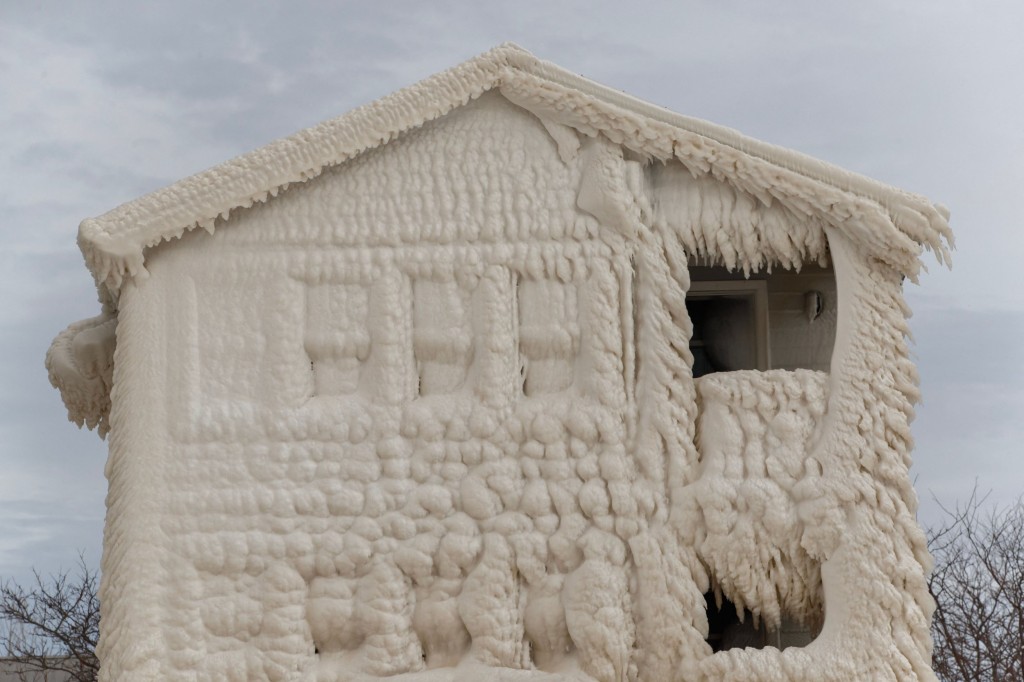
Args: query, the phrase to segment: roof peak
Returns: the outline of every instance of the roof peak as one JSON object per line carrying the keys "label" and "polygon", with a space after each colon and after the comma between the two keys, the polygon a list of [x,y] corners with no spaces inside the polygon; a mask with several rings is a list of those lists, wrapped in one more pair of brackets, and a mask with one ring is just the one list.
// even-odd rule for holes
{"label": "roof peak", "polygon": [[[105,300],[113,304],[125,279],[145,275],[145,249],[199,227],[211,231],[234,210],[268,200],[292,184],[310,180],[326,169],[388,142],[400,134],[442,116],[493,89],[543,119],[554,119],[590,136],[602,136],[651,158],[681,160],[693,174],[710,173],[719,179],[768,188],[777,182],[796,192],[811,190],[800,183],[826,188],[823,201],[844,204],[865,200],[878,204],[891,219],[881,242],[909,240],[935,251],[941,262],[949,261],[946,245],[953,243],[946,212],[923,198],[793,151],[749,138],[729,128],[675,113],[587,79],[536,57],[515,43],[504,43],[463,63],[339,116],[305,129],[117,207],[101,216],[81,222],[78,242]],[[915,253],[892,264],[910,276],[917,273],[917,249],[901,243]]]}

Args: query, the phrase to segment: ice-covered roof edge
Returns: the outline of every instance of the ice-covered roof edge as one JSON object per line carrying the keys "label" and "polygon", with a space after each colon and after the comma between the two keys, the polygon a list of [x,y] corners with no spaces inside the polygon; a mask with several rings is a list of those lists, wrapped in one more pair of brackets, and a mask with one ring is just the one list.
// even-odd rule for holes
{"label": "ice-covered roof edge", "polygon": [[[940,262],[948,262],[952,235],[947,222],[948,212],[923,198],[788,149],[751,139],[731,129],[671,112],[594,82],[539,59],[514,44],[508,43],[354,110],[281,139],[120,206],[99,217],[83,220],[79,230],[79,246],[105,300],[115,301],[125,277],[145,276],[144,249],[199,227],[212,232],[218,219],[227,219],[231,211],[267,200],[290,185],[317,177],[323,170],[388,142],[401,133],[444,115],[497,86],[516,99],[514,91],[548,85],[558,90],[574,91],[609,108],[650,123],[655,128],[671,128],[692,138],[696,135],[733,156],[767,163],[791,178],[799,176],[854,197],[873,201],[893,217],[889,236],[873,235],[874,239],[912,241],[934,251]],[[711,169],[716,175],[743,172],[731,161]],[[646,131],[632,123],[618,134],[642,138]],[[913,215],[914,226],[902,229],[900,215]],[[770,174],[757,173],[758,178],[739,178],[745,183],[764,181]],[[904,274],[916,275],[916,266]],[[641,148],[649,141],[638,139]],[[669,140],[669,149],[679,141]]]}

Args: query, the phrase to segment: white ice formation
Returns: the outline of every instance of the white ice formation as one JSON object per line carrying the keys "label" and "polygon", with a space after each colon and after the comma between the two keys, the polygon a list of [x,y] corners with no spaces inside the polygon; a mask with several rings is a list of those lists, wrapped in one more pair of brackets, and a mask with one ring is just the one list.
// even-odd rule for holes
{"label": "white ice formation", "polygon": [[[73,325],[55,340],[46,363],[74,421],[110,433],[100,649],[102,680],[592,680],[766,681],[935,680],[930,668],[928,556],[908,475],[917,374],[908,357],[902,280],[917,276],[923,248],[948,263],[948,215],[924,199],[713,125],[673,114],[594,84],[507,45],[366,106],[83,222],[78,240],[100,290],[103,316]],[[697,261],[748,275],[833,266],[839,304],[830,371],[750,370],[693,377],[687,294]],[[771,628],[788,619],[821,627],[809,646],[711,651],[704,594],[726,598]]]}

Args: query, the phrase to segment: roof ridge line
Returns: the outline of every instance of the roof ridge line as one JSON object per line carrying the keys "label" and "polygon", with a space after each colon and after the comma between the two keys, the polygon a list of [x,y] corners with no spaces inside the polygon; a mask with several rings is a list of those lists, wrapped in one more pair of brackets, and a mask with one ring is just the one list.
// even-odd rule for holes
{"label": "roof ridge line", "polygon": [[931,228],[952,243],[947,211],[920,196],[792,150],[758,140],[727,127],[679,114],[602,84],[541,59],[514,43],[507,42],[479,55],[337,116],[297,131],[125,203],[97,217],[81,221],[78,243],[102,293],[115,302],[124,279],[146,275],[144,250],[201,226],[212,234],[219,220],[226,220],[232,211],[265,201],[293,184],[314,178],[324,170],[389,142],[395,136],[441,117],[492,89],[500,88],[511,72],[517,71],[641,117],[702,137],[755,159],[849,193],[874,200],[887,209],[910,208],[922,215]]}

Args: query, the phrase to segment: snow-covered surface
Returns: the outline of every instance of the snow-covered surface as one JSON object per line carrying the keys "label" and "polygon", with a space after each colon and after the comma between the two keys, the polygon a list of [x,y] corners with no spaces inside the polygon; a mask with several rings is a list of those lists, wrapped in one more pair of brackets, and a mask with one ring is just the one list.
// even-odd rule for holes
{"label": "snow-covered surface", "polygon": [[[907,472],[916,375],[907,355],[901,280],[918,272],[922,247],[948,259],[946,216],[927,201],[832,167],[629,99],[506,46],[365,107],[82,223],[80,242],[106,302],[106,316],[58,336],[47,362],[74,418],[105,427],[109,366],[113,366],[100,654],[104,680],[190,679],[610,680],[929,680],[927,555]],[[724,373],[693,381],[685,301],[691,256],[748,271],[833,262],[840,304],[831,372]],[[807,648],[710,651],[703,594],[717,589],[768,621],[825,619],[821,635]]]}

